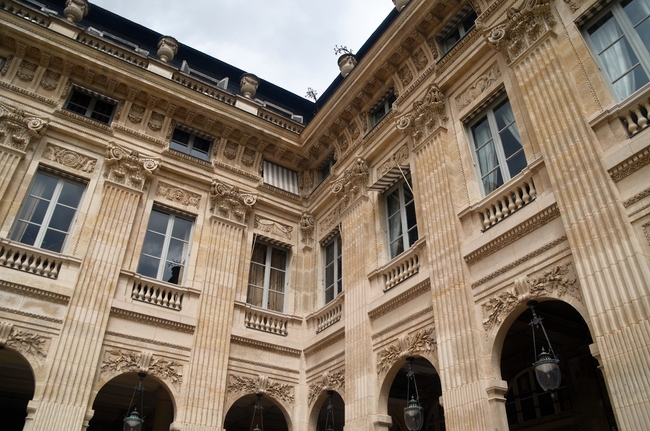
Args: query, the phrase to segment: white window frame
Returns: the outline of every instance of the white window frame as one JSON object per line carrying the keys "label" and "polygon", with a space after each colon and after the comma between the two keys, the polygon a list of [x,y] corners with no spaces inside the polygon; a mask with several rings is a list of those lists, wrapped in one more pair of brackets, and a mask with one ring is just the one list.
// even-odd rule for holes
{"label": "white window frame", "polygon": [[[52,251],[60,253],[64,251],[78,215],[81,204],[85,194],[86,184],[82,181],[65,178],[49,172],[38,170],[35,174],[27,194],[24,199],[9,236],[9,239],[43,249],[42,245],[48,230],[65,233],[60,249]],[[57,181],[43,218],[40,224],[32,221],[31,218],[27,219],[20,219],[24,211],[28,211],[26,207],[31,196],[41,202],[49,201],[41,195],[37,195],[34,189],[39,174],[48,177]],[[63,231],[50,226],[52,222],[52,218],[58,206],[70,209],[74,209],[74,215],[71,217],[67,231]],[[63,188],[66,183],[72,184],[83,188],[76,208],[59,202]],[[39,226],[39,229],[33,243],[25,242],[21,240],[25,230],[19,235],[20,223],[25,223],[26,225]]]}
{"label": "white window frame", "polygon": [[[253,252],[257,246],[266,246],[265,259],[264,265],[253,261],[253,256],[251,255],[247,293],[247,297],[246,302],[251,305],[281,313],[285,312],[288,293],[288,276],[291,256],[288,248],[283,247],[264,241],[256,240],[253,245]],[[271,270],[276,270],[281,271],[284,275],[284,279],[282,297],[282,309],[280,310],[269,308],[269,298],[271,279]],[[285,269],[271,267],[271,263],[273,250],[276,250],[285,253]],[[255,265],[263,267],[263,286],[259,286],[251,283],[252,270]],[[251,288],[258,289],[262,289],[262,297],[261,304],[256,304],[252,303],[251,292]]]}
{"label": "white window frame", "polygon": [[[644,72],[648,81],[650,82],[650,55],[649,48],[644,45],[634,25],[629,19],[622,6],[620,1],[616,1],[611,3],[590,20],[581,29],[586,42],[612,94],[619,102],[624,100],[649,83],[639,86],[628,94],[624,95],[619,94],[609,73],[595,46],[589,33],[589,29],[602,20],[610,13],[620,29],[623,34],[615,42],[607,46],[610,47],[620,40],[625,39],[636,56],[638,61],[638,65]],[[629,75],[627,73],[615,79],[618,81]],[[650,16],[636,24],[638,25],[642,22],[647,22],[650,18]],[[636,65],[627,71],[631,71]]]}
{"label": "white window frame", "polygon": [[[521,140],[521,135],[518,128],[512,105],[507,95],[503,95],[486,107],[474,118],[467,125],[467,131],[476,171],[478,177],[481,190],[485,197],[502,186],[521,171],[515,173],[511,173],[507,162],[519,154],[523,154],[527,167],[528,163],[523,147],[523,143],[520,142],[521,148],[511,155],[510,157],[506,158],[502,142],[499,133],[514,124]],[[498,165],[489,172],[484,174],[481,170],[479,158],[474,136],[473,127],[486,118],[487,119],[498,163]],[[499,108],[506,102],[510,104],[510,108],[513,115],[513,121],[499,131],[494,113],[495,108]],[[492,190],[486,190],[483,179],[496,169],[500,169],[503,184],[497,186]],[[488,141],[480,148],[484,148]]]}
{"label": "white window frame", "polygon": [[[99,122],[106,125],[110,125],[114,117],[117,104],[116,101],[107,97],[81,87],[74,86],[64,107],[67,110],[74,113]],[[95,109],[98,102],[105,103],[112,106],[112,112],[108,117],[107,121],[101,120],[103,119],[92,117],[96,114]],[[91,98],[88,106],[84,106],[72,101],[72,100],[76,93],[82,94]],[[71,108],[71,103],[78,107],[87,109],[84,113],[79,112]],[[106,117],[106,114],[97,112],[97,116]]]}
{"label": "white window frame", "polygon": [[[211,158],[211,154],[213,146],[213,139],[210,137],[188,128],[176,125],[170,141],[170,149],[204,161],[209,162]],[[174,135],[177,130],[189,134],[188,144],[174,139]],[[206,152],[203,151],[194,147],[194,143],[197,138],[207,141],[209,145]],[[174,148],[171,146],[175,144],[185,149]],[[193,152],[202,154],[204,157],[193,154]]]}
{"label": "white window frame", "polygon": [[[343,291],[342,280],[342,242],[340,233],[339,231],[336,235],[323,245],[323,276],[324,298],[326,304],[334,300]],[[328,250],[331,246],[333,250],[332,257],[332,261],[328,261]],[[327,270],[332,266],[332,281],[328,280]],[[333,292],[332,298],[328,300],[328,296],[327,293],[330,288]]]}
{"label": "white window frame", "polygon": [[[411,186],[412,181],[410,175],[406,179],[402,179],[384,193],[386,227],[388,243],[388,253],[391,260],[410,248],[416,242],[419,237],[417,225],[417,215],[415,212],[415,198]],[[391,238],[390,220],[392,216],[399,217],[400,223],[401,235]],[[388,198],[395,193],[396,191],[399,201],[399,210],[393,214],[389,214],[389,210]],[[407,210],[407,206],[412,204],[415,217],[415,224],[408,226]],[[394,254],[391,245],[396,242],[401,238],[403,250]],[[406,201],[405,196],[405,189],[408,189],[412,196],[412,200]],[[411,242],[409,234],[415,229],[415,239]]]}
{"label": "white window frame", "polygon": [[[184,282],[187,265],[190,257],[191,247],[191,240],[193,236],[195,225],[195,220],[189,216],[174,214],[176,213],[157,207],[151,209],[151,214],[157,212],[169,216],[163,242],[162,248],[159,256],[148,254],[144,251],[147,238],[147,233],[151,231],[153,235],[162,235],[161,232],[150,230],[151,215],[147,224],[139,261],[137,273],[140,273],[140,267],[143,256],[160,260],[159,261],[157,272],[154,278],[161,281],[170,282],[173,284],[182,285]],[[185,243],[186,251],[180,263],[181,268],[176,283],[168,280],[164,280],[165,269],[168,264],[169,250],[172,239]],[[191,226],[187,241],[180,238],[172,238],[172,232],[177,218],[191,223]]]}

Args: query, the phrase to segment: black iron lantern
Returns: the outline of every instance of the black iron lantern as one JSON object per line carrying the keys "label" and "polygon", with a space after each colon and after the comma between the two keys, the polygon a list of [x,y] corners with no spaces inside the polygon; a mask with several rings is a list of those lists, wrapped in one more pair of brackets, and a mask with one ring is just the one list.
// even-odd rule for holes
{"label": "black iron lantern", "polygon": [[[526,304],[531,308],[533,318],[529,324],[532,328],[533,334],[533,339],[534,353],[536,361],[532,364],[538,381],[543,390],[548,392],[557,390],[561,382],[561,372],[559,366],[559,361],[554,352],[549,339],[542,322],[542,318],[538,317],[535,308],[538,304],[537,301],[530,301]],[[548,353],[542,345],[541,353],[537,356],[535,334],[535,328],[541,328],[548,345]]]}
{"label": "black iron lantern", "polygon": [[[259,393],[255,395],[257,396],[257,401],[254,407],[254,411],[251,420],[250,431],[264,431],[263,420],[263,407],[261,403],[261,399],[263,394]],[[259,410],[259,422],[256,423],[255,418]],[[254,429],[253,427],[254,422],[255,424],[256,424]],[[259,428],[261,424],[261,429]]]}
{"label": "black iron lantern", "polygon": [[[328,393],[328,402],[326,418],[326,431],[334,431],[334,416],[332,400],[333,391],[329,390]],[[330,420],[330,416],[331,418],[331,423]]]}
{"label": "black iron lantern", "polygon": [[134,410],[129,414],[131,415],[125,417],[123,421],[123,431],[141,431],[144,421],[144,417],[141,418],[137,411],[137,407],[133,405],[133,401],[138,391],[141,393],[141,409],[144,410],[143,401],[144,388],[142,383],[144,378],[147,375],[144,373],[138,373],[139,381],[137,386],[135,387],[127,413],[131,410],[132,405]]}
{"label": "black iron lantern", "polygon": [[[414,373],[412,367],[413,357],[407,358],[409,367],[407,375],[407,407],[404,408],[404,417],[405,423],[409,431],[418,431],[422,428],[423,422],[423,410],[420,404],[419,395],[417,390],[417,386]],[[414,391],[414,395],[410,393],[411,380],[413,383]]]}

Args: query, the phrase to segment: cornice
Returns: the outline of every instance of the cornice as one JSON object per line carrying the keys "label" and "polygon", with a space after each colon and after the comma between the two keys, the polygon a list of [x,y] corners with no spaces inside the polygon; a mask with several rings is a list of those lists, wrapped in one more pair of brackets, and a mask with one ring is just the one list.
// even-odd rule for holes
{"label": "cornice", "polygon": [[252,179],[256,181],[261,181],[261,176],[243,170],[222,162],[217,160],[213,160],[212,163],[214,167],[218,167]]}
{"label": "cornice", "polygon": [[269,185],[264,183],[262,183],[256,187],[259,191],[269,193],[281,197],[290,199],[297,202],[302,202],[303,198],[301,196],[290,193],[275,187]]}
{"label": "cornice", "polygon": [[19,93],[46,104],[52,106],[56,106],[57,102],[44,96],[38,94],[17,86],[4,81],[0,81],[0,86],[4,87],[12,91]]}
{"label": "cornice", "polygon": [[21,295],[41,299],[50,302],[66,305],[69,303],[70,297],[68,296],[32,287],[9,282],[4,280],[0,280],[0,289],[8,292],[17,293]]}
{"label": "cornice", "polygon": [[121,308],[111,307],[110,316],[143,323],[154,326],[161,327],[185,333],[193,334],[195,330],[195,326],[152,316],[128,310],[120,309]]}
{"label": "cornice", "polygon": [[318,352],[323,350],[328,347],[345,338],[345,328],[339,328],[338,330],[312,345],[304,350],[305,356],[310,356]]}
{"label": "cornice", "polygon": [[153,137],[144,133],[139,132],[125,126],[121,124],[113,124],[112,126],[115,130],[119,130],[136,137],[145,140],[147,140],[161,147],[165,147],[167,144],[167,142],[161,139]]}
{"label": "cornice", "polygon": [[635,203],[639,202],[640,201],[646,197],[650,196],[650,188],[646,188],[646,189],[629,199],[624,202],[623,203],[624,207],[627,208]]}
{"label": "cornice", "polygon": [[646,147],[607,171],[614,182],[619,182],[628,176],[639,170],[650,163],[650,147]]}
{"label": "cornice", "polygon": [[231,338],[231,343],[268,351],[274,352],[280,354],[284,356],[297,357],[301,357],[301,350],[280,346],[273,344],[246,338],[240,336],[232,335]]}
{"label": "cornice", "polygon": [[269,368],[273,369],[287,373],[296,374],[300,374],[300,371],[296,369],[285,368],[267,363],[258,362],[244,359],[240,358],[231,357],[229,357],[229,362],[238,362],[253,365],[258,367]]}
{"label": "cornice", "polygon": [[191,351],[192,349],[188,347],[174,344],[157,341],[149,338],[143,338],[125,334],[110,331],[106,331],[105,334],[106,335],[127,339],[144,343],[157,345],[165,347],[169,347],[175,349],[185,351]]}
{"label": "cornice", "polygon": [[101,132],[112,136],[114,133],[114,127],[102,124],[96,121],[72,112],[62,108],[58,108],[54,111],[53,115],[57,117],[62,118],[73,121],[78,124],[94,129]]}
{"label": "cornice", "polygon": [[20,315],[26,317],[33,318],[50,322],[59,324],[63,324],[63,320],[44,316],[36,314],[8,308],[0,307],[0,312],[5,312],[11,314],[15,314]]}
{"label": "cornice", "polygon": [[429,277],[427,279],[414,286],[385,303],[374,309],[369,311],[368,315],[371,320],[375,320],[380,317],[423,294],[430,290],[431,286]]}

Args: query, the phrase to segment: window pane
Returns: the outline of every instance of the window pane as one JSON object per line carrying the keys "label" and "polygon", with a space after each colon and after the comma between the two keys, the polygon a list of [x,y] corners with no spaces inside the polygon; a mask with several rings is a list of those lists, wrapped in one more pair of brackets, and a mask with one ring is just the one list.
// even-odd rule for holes
{"label": "window pane", "polygon": [[193,148],[196,150],[206,154],[209,152],[210,146],[210,141],[207,140],[199,137],[198,136],[194,136]]}
{"label": "window pane", "polygon": [[650,50],[650,19],[646,19],[644,22],[639,25],[636,29],[643,43],[648,50]]}
{"label": "window pane", "polygon": [[391,259],[403,252],[404,250],[403,242],[401,238],[398,239],[398,240],[390,244],[390,255]]}
{"label": "window pane", "polygon": [[280,312],[283,312],[284,298],[284,294],[275,292],[269,292],[268,303],[268,309]]}
{"label": "window pane", "polygon": [[555,410],[552,398],[550,393],[542,393],[538,395],[538,401],[540,412],[541,417],[555,414]]}
{"label": "window pane", "polygon": [[624,1],[620,3],[623,9],[633,25],[637,26],[638,23],[642,21],[650,15],[650,1],[646,0],[633,0],[631,1]]}
{"label": "window pane", "polygon": [[478,158],[480,171],[483,176],[498,166],[498,162],[497,153],[492,140],[491,142],[486,145],[477,151]]}
{"label": "window pane", "polygon": [[332,263],[325,268],[325,286],[328,288],[334,284],[334,264]]}
{"label": "window pane", "polygon": [[182,144],[175,141],[171,141],[170,144],[170,149],[174,149],[173,150],[185,153],[188,153],[188,150],[187,145]]}
{"label": "window pane", "polygon": [[514,123],[514,118],[509,100],[507,98],[503,103],[494,108],[494,112],[495,118],[497,125],[497,129],[500,131],[506,127]]}
{"label": "window pane", "polygon": [[482,182],[483,182],[484,190],[486,195],[490,193],[500,186],[504,183],[501,173],[500,169],[495,169],[487,175],[483,177]]}
{"label": "window pane", "polygon": [[73,218],[77,210],[71,208],[59,205],[56,205],[55,209],[52,215],[49,225],[50,228],[56,229],[67,233]]}
{"label": "window pane", "polygon": [[78,184],[73,183],[65,181],[58,200],[59,205],[60,204],[66,205],[73,208],[77,208],[81,199],[84,189],[84,187]]}
{"label": "window pane", "polygon": [[613,84],[616,92],[622,100],[627,97],[635,91],[640,88],[648,82],[648,77],[641,67],[639,64],[630,72],[621,78]]}
{"label": "window pane", "polygon": [[406,206],[407,228],[409,229],[415,226],[417,222],[416,219],[415,206],[413,202],[412,202]]}
{"label": "window pane", "polygon": [[265,266],[255,263],[251,263],[249,278],[249,283],[256,286],[263,287],[264,285],[264,272]]}
{"label": "window pane", "polygon": [[66,108],[71,111],[78,113],[82,115],[85,115],[90,104],[92,100],[91,96],[78,91],[74,90],[72,95],[68,103]]}
{"label": "window pane", "polygon": [[154,210],[151,214],[148,226],[147,228],[148,230],[164,234],[166,234],[169,220],[169,215],[164,213],[159,212]]}
{"label": "window pane", "polygon": [[536,414],[534,400],[531,396],[531,398],[523,399],[520,402],[522,411],[523,421],[527,421],[532,420],[537,418]]}
{"label": "window pane", "polygon": [[164,243],[164,236],[150,231],[146,233],[142,250],[142,254],[144,254],[157,257],[161,257],[163,247]]}
{"label": "window pane", "polygon": [[42,223],[47,210],[51,202],[40,199],[37,199],[33,197],[28,197],[18,217],[21,220],[26,220],[39,225]]}
{"label": "window pane", "polygon": [[490,129],[489,124],[487,117],[486,117],[472,127],[472,132],[474,140],[475,148],[479,149],[489,141],[491,140],[492,136]]}
{"label": "window pane", "polygon": [[139,263],[137,273],[153,278],[157,278],[158,271],[160,260],[152,257],[141,255]]}
{"label": "window pane", "polygon": [[610,12],[587,30],[598,53],[602,52],[606,48],[620,38],[623,34],[618,24],[615,20],[611,12]]}
{"label": "window pane", "polygon": [[400,214],[399,213],[388,219],[389,237],[389,241],[393,241],[398,238],[402,237],[402,226]]}
{"label": "window pane", "polygon": [[38,234],[40,229],[40,225],[29,224],[25,222],[19,222],[16,226],[10,238],[10,239],[26,244],[30,245],[34,245]]}
{"label": "window pane", "polygon": [[45,235],[41,244],[41,248],[52,251],[57,252],[61,252],[66,237],[66,233],[57,231],[56,230],[48,229]]}
{"label": "window pane", "polygon": [[251,259],[252,262],[256,262],[261,264],[264,265],[266,261],[266,246],[262,244],[256,243],[258,244],[255,244]]}
{"label": "window pane", "polygon": [[527,166],[527,162],[523,150],[521,151],[508,160],[507,163],[511,177],[516,176],[520,172]]}
{"label": "window pane", "polygon": [[249,285],[247,299],[247,303],[249,303],[255,306],[262,307],[263,291],[263,290],[264,289]]}
{"label": "window pane", "polygon": [[512,124],[510,127],[502,131],[499,136],[503,147],[504,153],[506,158],[508,158],[518,151],[520,151],[522,148],[516,124]]}
{"label": "window pane", "polygon": [[269,285],[269,290],[271,291],[284,292],[285,286],[285,275],[284,271],[279,271],[275,269],[271,269]]}
{"label": "window pane", "polygon": [[271,268],[277,268],[282,270],[286,270],[286,264],[287,254],[285,251],[273,248],[271,256]]}
{"label": "window pane", "polygon": [[166,259],[171,262],[177,263],[183,263],[185,259],[185,255],[187,250],[187,243],[185,242],[179,241],[175,239],[170,239],[169,247]]}
{"label": "window pane", "polygon": [[331,285],[330,287],[326,288],[325,293],[325,303],[327,303],[331,302],[334,298],[334,289]]}
{"label": "window pane", "polygon": [[174,221],[174,225],[172,231],[172,237],[177,238],[184,241],[189,241],[190,236],[192,228],[193,222],[182,218],[176,217]]}
{"label": "window pane", "polygon": [[40,173],[38,173],[30,189],[29,195],[36,196],[48,200],[52,198],[55,189],[60,179]]}
{"label": "window pane", "polygon": [[190,134],[187,132],[180,129],[176,128],[173,133],[172,140],[180,144],[184,144],[186,147],[189,143],[190,138]]}
{"label": "window pane", "polygon": [[413,227],[408,233],[409,241],[409,245],[412,246],[418,239],[418,232],[417,227]]}
{"label": "window pane", "polygon": [[162,280],[170,283],[177,284],[181,281],[181,277],[184,266],[180,264],[174,262],[166,261],[164,270]]}
{"label": "window pane", "polygon": [[400,208],[399,190],[396,190],[387,196],[386,200],[388,215],[389,217],[392,216],[398,212],[399,212]]}
{"label": "window pane", "polygon": [[106,124],[110,123],[111,117],[114,109],[114,105],[110,103],[99,100],[96,100],[94,106],[93,111],[90,116],[90,117]]}

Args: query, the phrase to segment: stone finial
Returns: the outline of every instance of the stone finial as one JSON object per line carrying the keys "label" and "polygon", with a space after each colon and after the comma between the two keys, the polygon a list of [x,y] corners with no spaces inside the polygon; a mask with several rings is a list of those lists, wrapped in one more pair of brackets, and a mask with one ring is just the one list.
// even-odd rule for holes
{"label": "stone finial", "polygon": [[393,3],[398,11],[402,11],[404,8],[409,2],[409,0],[393,0]]}
{"label": "stone finial", "polygon": [[240,91],[243,96],[247,98],[253,98],[255,95],[260,82],[258,77],[255,75],[250,73],[246,73],[241,76],[240,81]]}
{"label": "stone finial", "polygon": [[340,70],[341,74],[345,79],[357,64],[358,62],[354,54],[348,53],[344,53],[339,57],[337,62]]}
{"label": "stone finial", "polygon": [[160,60],[164,62],[170,62],[178,52],[179,46],[178,41],[174,38],[170,36],[164,36],[159,39],[157,46],[158,48],[157,55]]}
{"label": "stone finial", "polygon": [[66,0],[66,6],[64,10],[64,14],[67,19],[71,22],[76,23],[80,22],[88,13],[90,9],[90,4],[85,0]]}

